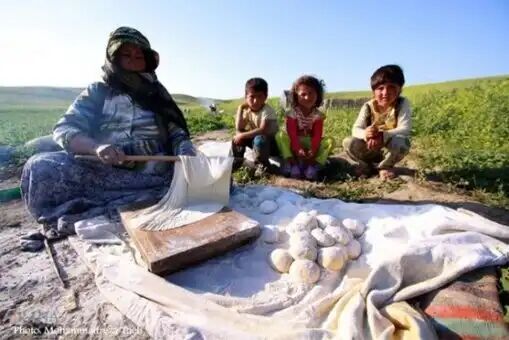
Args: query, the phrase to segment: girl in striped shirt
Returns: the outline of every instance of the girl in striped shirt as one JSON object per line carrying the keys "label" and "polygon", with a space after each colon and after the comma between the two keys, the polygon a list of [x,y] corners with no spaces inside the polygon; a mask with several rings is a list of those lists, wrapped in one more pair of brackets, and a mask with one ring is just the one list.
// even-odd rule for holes
{"label": "girl in striped shirt", "polygon": [[321,167],[325,164],[329,155],[332,151],[334,146],[333,140],[323,136],[323,124],[325,117],[318,107],[322,104],[324,95],[324,83],[315,77],[307,75],[303,75],[294,82],[291,91],[291,99],[292,103],[291,108],[286,114],[286,131],[279,132],[276,136],[276,142],[284,161],[282,171],[285,176],[290,176],[293,178],[300,178],[304,177],[309,180],[315,180]]}

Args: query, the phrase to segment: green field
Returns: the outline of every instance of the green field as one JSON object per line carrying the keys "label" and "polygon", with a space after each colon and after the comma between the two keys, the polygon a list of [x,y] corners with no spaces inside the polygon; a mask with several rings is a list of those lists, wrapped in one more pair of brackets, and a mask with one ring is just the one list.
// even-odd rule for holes
{"label": "green field", "polygon": [[[405,87],[403,94],[411,100],[413,109],[413,148],[408,158],[416,163],[422,176],[434,176],[454,186],[469,190],[476,198],[488,204],[509,208],[509,76],[461,80],[434,84],[417,85]],[[0,88],[0,145],[20,145],[35,137],[51,133],[52,127],[81,89],[72,88]],[[233,129],[235,112],[242,99],[235,99],[218,102],[218,107],[222,114],[211,115],[205,106],[201,106],[202,99],[185,95],[173,95],[185,113],[191,132],[195,134],[217,129]],[[326,134],[334,138],[340,152],[341,140],[350,134],[351,127],[359,108],[334,108],[327,111]],[[370,91],[334,92],[326,94],[328,98],[350,99],[370,97]],[[269,98],[270,104],[278,110],[281,121],[284,117],[277,98]]]}

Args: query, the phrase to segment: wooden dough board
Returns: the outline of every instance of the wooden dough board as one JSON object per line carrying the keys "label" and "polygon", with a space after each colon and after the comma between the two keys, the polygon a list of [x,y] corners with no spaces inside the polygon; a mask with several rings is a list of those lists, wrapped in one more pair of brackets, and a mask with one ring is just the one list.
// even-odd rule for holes
{"label": "wooden dough board", "polygon": [[258,237],[260,233],[259,223],[229,208],[224,208],[219,212],[200,221],[177,228],[161,231],[146,231],[135,228],[132,222],[132,216],[141,206],[137,205],[119,209],[122,222],[150,271],[159,275],[165,275],[177,271],[197,262],[203,261],[238,247]]}

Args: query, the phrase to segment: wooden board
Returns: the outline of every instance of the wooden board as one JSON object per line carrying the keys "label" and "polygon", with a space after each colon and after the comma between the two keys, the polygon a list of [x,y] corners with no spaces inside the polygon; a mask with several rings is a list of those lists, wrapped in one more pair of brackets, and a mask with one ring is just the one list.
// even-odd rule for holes
{"label": "wooden board", "polygon": [[159,275],[172,273],[188,266],[221,254],[245,244],[259,236],[260,228],[257,222],[236,211],[226,208],[219,212],[200,221],[177,228],[163,231],[146,231],[135,228],[132,222],[132,216],[140,206],[131,206],[119,210],[123,224],[131,237],[150,271]]}

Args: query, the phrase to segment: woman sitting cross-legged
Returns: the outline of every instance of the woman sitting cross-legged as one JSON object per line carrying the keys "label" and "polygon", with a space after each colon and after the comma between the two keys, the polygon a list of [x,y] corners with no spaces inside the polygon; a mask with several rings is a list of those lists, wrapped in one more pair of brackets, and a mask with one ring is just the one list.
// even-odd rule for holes
{"label": "woman sitting cross-legged", "polygon": [[[75,221],[104,214],[115,217],[117,207],[135,201],[160,198],[168,190],[172,175],[172,167],[167,163],[158,162],[140,163],[125,162],[125,155],[195,155],[195,150],[190,140],[190,136],[184,116],[170,95],[157,79],[155,72],[159,62],[158,53],[150,48],[149,40],[138,31],[128,27],[121,27],[110,34],[107,46],[103,80],[92,84],[79,95],[56,125],[53,132],[53,138],[66,151],[38,154],[29,159],[23,170],[21,181],[22,196],[30,212],[38,222],[56,227],[61,231],[72,231]],[[74,158],[76,154],[96,155],[101,162]]]}

